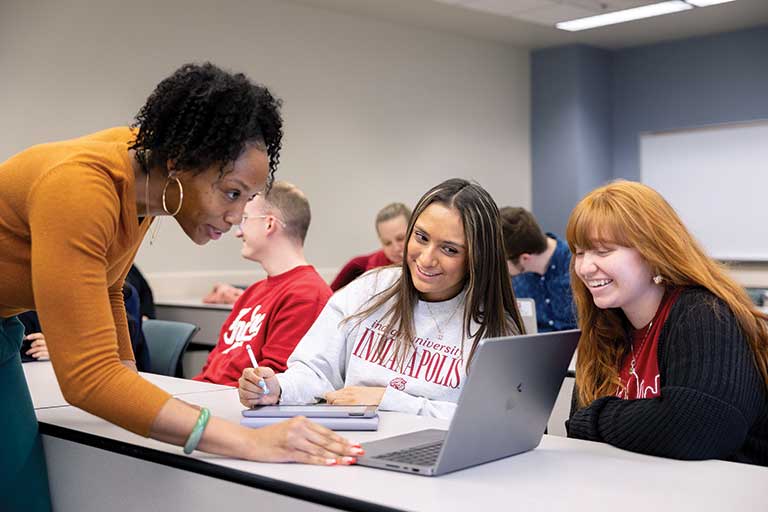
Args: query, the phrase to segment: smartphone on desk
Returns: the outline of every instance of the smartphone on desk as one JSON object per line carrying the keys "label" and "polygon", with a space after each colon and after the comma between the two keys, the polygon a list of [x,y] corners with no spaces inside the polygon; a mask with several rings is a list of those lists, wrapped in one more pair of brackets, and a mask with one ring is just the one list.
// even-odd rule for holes
{"label": "smartphone on desk", "polygon": [[246,417],[257,417],[288,418],[298,416],[304,416],[308,418],[372,418],[376,413],[377,407],[366,405],[355,405],[351,406],[345,405],[315,404],[309,405],[274,405],[256,406],[250,409],[246,409],[241,413]]}

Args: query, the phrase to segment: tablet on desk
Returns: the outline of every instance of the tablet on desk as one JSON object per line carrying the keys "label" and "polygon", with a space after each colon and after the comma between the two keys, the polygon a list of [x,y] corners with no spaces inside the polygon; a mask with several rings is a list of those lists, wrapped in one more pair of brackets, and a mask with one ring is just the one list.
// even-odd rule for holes
{"label": "tablet on desk", "polygon": [[281,405],[259,406],[242,411],[241,425],[253,428],[257,428],[277,423],[296,416],[304,416],[321,425],[333,430],[348,431],[374,431],[378,429],[379,416],[376,412],[378,407],[365,405],[347,406],[321,404],[322,405]]}
{"label": "tablet on desk", "polygon": [[372,418],[376,413],[376,406],[360,405],[349,406],[343,405],[314,404],[312,405],[279,405],[257,406],[243,411],[243,416],[248,417],[263,417],[286,418],[297,416],[304,416],[310,418]]}

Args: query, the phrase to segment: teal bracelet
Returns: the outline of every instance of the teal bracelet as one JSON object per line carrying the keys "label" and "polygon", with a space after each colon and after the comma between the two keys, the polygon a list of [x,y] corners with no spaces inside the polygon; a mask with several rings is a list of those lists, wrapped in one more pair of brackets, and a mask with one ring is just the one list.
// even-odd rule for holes
{"label": "teal bracelet", "polygon": [[195,425],[192,430],[184,446],[183,450],[185,454],[191,454],[197,447],[201,439],[204,430],[210,418],[210,411],[206,408],[202,408]]}

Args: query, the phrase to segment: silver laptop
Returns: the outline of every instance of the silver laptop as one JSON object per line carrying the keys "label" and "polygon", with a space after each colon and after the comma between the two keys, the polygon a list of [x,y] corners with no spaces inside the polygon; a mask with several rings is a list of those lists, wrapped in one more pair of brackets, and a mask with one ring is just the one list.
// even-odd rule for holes
{"label": "silver laptop", "polygon": [[526,334],[534,334],[538,332],[537,318],[536,313],[535,300],[531,298],[517,298],[516,300]]}
{"label": "silver laptop", "polygon": [[481,340],[476,351],[467,380],[464,385],[452,420],[448,430],[429,429],[362,444],[366,455],[357,459],[359,465],[429,476],[436,476],[534,449],[541,440],[579,338],[580,330],[570,330],[557,332]]}

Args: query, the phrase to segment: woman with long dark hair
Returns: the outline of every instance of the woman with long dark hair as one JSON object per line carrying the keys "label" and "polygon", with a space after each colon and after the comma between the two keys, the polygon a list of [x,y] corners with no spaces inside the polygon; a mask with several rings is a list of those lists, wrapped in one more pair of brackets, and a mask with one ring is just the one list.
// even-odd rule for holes
{"label": "woman with long dark hair", "polygon": [[[404,258],[401,266],[371,270],[335,294],[288,360],[287,372],[276,375],[270,368],[246,369],[240,380],[240,401],[247,406],[280,402],[310,402],[316,397],[324,397],[329,403],[378,405],[380,409],[447,418],[452,415],[477,343],[480,339],[522,333],[522,325],[511,287],[505,256],[498,208],[488,193],[478,185],[462,179],[450,179],[434,187],[419,200],[408,225]],[[262,378],[270,392],[265,395],[260,385]]]}

